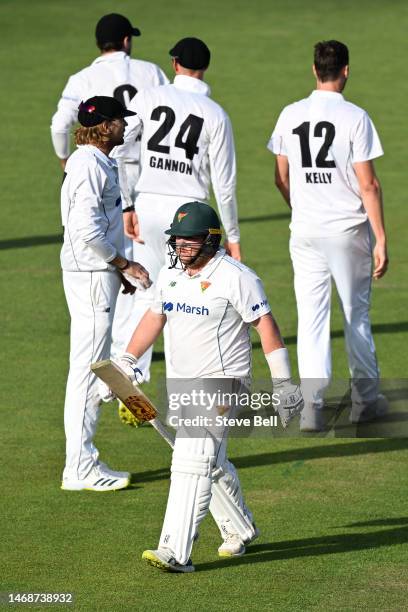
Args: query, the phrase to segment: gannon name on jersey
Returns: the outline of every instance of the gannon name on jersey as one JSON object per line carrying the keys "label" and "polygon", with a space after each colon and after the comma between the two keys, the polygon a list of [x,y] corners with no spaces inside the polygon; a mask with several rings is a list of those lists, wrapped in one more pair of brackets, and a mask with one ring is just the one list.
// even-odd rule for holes
{"label": "gannon name on jersey", "polygon": [[192,175],[193,174],[192,165],[185,162],[175,160],[171,159],[164,159],[159,157],[151,156],[149,163],[150,167],[167,171],[176,172]]}

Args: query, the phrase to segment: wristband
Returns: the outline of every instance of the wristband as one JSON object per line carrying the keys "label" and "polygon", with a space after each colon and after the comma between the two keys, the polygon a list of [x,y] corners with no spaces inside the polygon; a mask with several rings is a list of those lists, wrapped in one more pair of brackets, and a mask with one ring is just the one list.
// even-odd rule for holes
{"label": "wristband", "polygon": [[291,379],[291,371],[288,350],[285,348],[281,348],[264,355],[267,361],[270,369],[272,379]]}

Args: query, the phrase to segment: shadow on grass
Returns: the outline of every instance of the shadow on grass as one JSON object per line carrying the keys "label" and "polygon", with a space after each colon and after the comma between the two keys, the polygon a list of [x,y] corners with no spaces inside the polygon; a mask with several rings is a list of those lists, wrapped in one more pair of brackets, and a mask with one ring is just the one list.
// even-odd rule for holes
{"label": "shadow on grass", "polygon": [[0,250],[12,249],[19,248],[26,248],[36,246],[46,245],[51,244],[62,244],[63,238],[62,234],[56,234],[54,235],[44,235],[21,238],[18,238],[0,241]]}
{"label": "shadow on grass", "polygon": [[241,565],[267,562],[306,557],[315,557],[323,555],[338,554],[403,544],[408,542],[408,527],[402,526],[408,524],[408,518],[404,517],[400,519],[383,519],[353,524],[345,527],[396,524],[401,525],[396,528],[366,533],[349,533],[283,541],[279,542],[272,542],[250,546],[244,557],[195,565],[197,571],[212,570],[227,566]]}
{"label": "shadow on grass", "polygon": [[[406,439],[384,439],[380,440],[340,444],[331,444],[304,448],[288,449],[289,450],[237,457],[230,458],[236,468],[240,469],[256,467],[267,465],[273,465],[318,459],[332,457],[340,457],[355,456],[372,453],[382,453],[402,450],[406,450],[408,446]],[[170,464],[169,466],[149,471],[132,473],[131,478],[131,483],[138,484],[169,479],[170,475]]]}
{"label": "shadow on grass", "polygon": [[267,215],[254,216],[239,218],[239,224],[245,223],[268,222],[266,221],[280,220],[291,219],[291,212],[281,212]]}
{"label": "shadow on grass", "polygon": [[236,457],[231,457],[230,459],[236,468],[240,469],[259,466],[299,461],[304,461],[325,458],[355,456],[372,453],[382,453],[403,450],[407,450],[408,444],[406,439],[381,439],[379,440],[373,440],[341,444],[330,444],[310,447],[289,449],[283,451]]}

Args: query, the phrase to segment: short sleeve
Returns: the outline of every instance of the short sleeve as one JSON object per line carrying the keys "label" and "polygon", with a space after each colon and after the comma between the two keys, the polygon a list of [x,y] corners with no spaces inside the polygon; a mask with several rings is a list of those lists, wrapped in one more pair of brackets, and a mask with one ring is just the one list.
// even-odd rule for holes
{"label": "short sleeve", "polygon": [[353,136],[352,137],[352,162],[364,162],[379,157],[383,155],[383,151],[380,140],[374,125],[367,113],[364,113],[357,125]]}
{"label": "short sleeve", "polygon": [[167,269],[165,265],[160,271],[154,289],[154,294],[153,301],[151,304],[150,308],[154,313],[159,314],[164,314],[163,301],[163,290],[164,276]]}
{"label": "short sleeve", "polygon": [[280,115],[267,145],[268,150],[269,150],[276,155],[282,155],[286,156],[288,155],[285,142],[285,121],[284,116],[285,114],[283,110]]}
{"label": "short sleeve", "polygon": [[249,323],[270,312],[270,307],[264,289],[262,281],[251,270],[247,270],[240,273],[233,283],[233,288],[231,298],[231,302],[235,309],[241,316],[244,322]]}

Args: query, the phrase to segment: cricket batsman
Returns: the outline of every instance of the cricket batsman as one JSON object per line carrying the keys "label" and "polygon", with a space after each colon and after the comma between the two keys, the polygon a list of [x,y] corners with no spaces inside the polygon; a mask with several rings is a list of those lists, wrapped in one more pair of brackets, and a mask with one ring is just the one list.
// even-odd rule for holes
{"label": "cricket batsman", "polygon": [[[254,326],[260,336],[263,350],[272,376],[274,391],[280,395],[280,417],[285,423],[302,410],[303,403],[300,388],[292,383],[288,353],[270,309],[261,281],[252,270],[230,257],[220,245],[221,235],[220,221],[213,208],[201,202],[189,202],[179,207],[169,229],[165,232],[169,237],[168,244],[171,266],[164,266],[159,273],[154,301],[135,330],[120,363],[137,369],[138,359],[157,338],[167,321],[171,350],[168,355],[173,378],[167,381],[168,389],[202,386],[220,381],[226,386],[241,385],[250,378],[251,360],[250,326]],[[244,502],[237,472],[226,456],[227,425],[206,423],[198,428],[181,425],[177,429],[171,465],[171,480],[166,512],[158,549],[144,551],[142,558],[152,565],[166,571],[179,572],[195,571],[189,556],[200,524],[210,508],[224,541],[218,550],[220,557],[240,556],[245,553],[245,546],[259,535],[251,513]],[[215,482],[222,484],[223,496],[211,495]],[[223,416],[233,416],[236,406],[223,406]],[[215,415],[202,406],[208,418]],[[232,517],[238,508],[241,520]]]}

